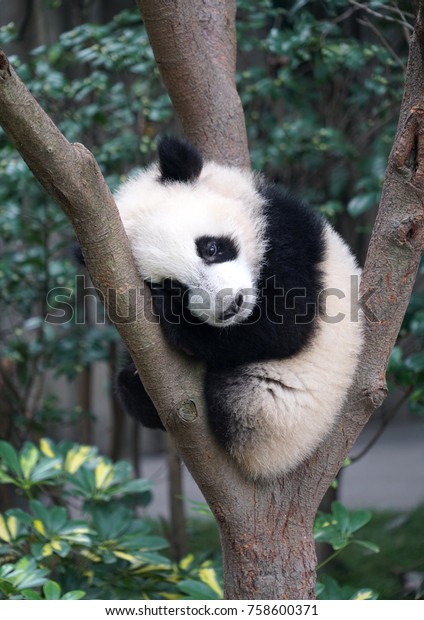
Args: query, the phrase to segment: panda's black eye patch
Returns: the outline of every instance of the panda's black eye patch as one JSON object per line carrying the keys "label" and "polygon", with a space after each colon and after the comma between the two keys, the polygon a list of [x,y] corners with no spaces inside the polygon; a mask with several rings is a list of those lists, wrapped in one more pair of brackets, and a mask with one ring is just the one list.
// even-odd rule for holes
{"label": "panda's black eye patch", "polygon": [[228,237],[221,236],[221,237],[204,236],[199,238],[195,241],[198,256],[204,260],[208,264],[220,263],[235,260],[238,255],[238,250],[235,241]]}

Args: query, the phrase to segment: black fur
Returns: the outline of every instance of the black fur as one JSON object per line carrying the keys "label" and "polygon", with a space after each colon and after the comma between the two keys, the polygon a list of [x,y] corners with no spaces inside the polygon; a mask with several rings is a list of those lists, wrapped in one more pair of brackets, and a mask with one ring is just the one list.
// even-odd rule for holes
{"label": "black fur", "polygon": [[238,249],[234,241],[228,237],[219,237],[203,236],[195,240],[198,255],[208,264],[225,262],[235,260],[238,255]]}
{"label": "black fur", "polygon": [[157,428],[165,430],[157,412],[143,385],[139,378],[137,370],[131,359],[126,366],[120,372],[117,379],[117,393],[119,401],[123,409],[132,417],[138,420],[147,428]]}
{"label": "black fur", "polygon": [[[227,445],[231,431],[225,411],[225,392],[220,369],[229,371],[250,362],[287,358],[294,355],[310,343],[315,328],[314,319],[319,312],[319,293],[322,287],[319,265],[325,250],[322,219],[299,200],[261,179],[258,183],[258,190],[266,200],[266,209],[268,249],[258,284],[259,296],[251,317],[245,322],[219,328],[200,321],[189,312],[186,306],[186,289],[182,284],[168,280],[151,286],[155,309],[166,337],[173,347],[191,354],[206,363],[208,369],[205,392],[208,412],[212,428],[222,444]],[[193,181],[201,171],[201,157],[195,148],[179,141],[167,139],[164,146],[162,142],[159,148],[162,181]],[[133,364],[127,373],[125,368],[117,380],[122,402],[128,412],[150,428],[163,428],[153,405],[142,387]]]}
{"label": "black fur", "polygon": [[183,140],[171,137],[165,137],[160,142],[158,147],[159,167],[161,175],[159,180],[164,183],[169,182],[182,182],[193,183],[199,176],[203,166],[203,160],[199,151],[191,144]]}

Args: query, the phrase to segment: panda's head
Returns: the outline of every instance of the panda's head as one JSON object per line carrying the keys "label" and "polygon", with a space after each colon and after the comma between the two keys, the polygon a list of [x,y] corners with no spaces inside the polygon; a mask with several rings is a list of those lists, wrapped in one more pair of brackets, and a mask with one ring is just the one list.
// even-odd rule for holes
{"label": "panda's head", "polygon": [[257,283],[266,248],[265,240],[264,201],[256,191],[254,178],[251,173],[209,162],[204,163],[198,150],[186,142],[171,138],[164,138],[159,145],[159,162],[131,179],[120,188],[116,195],[116,200],[138,269],[143,279],[154,284],[173,281],[181,285],[184,291],[184,303],[193,316],[214,326],[227,326],[247,319],[252,313],[257,297]]}

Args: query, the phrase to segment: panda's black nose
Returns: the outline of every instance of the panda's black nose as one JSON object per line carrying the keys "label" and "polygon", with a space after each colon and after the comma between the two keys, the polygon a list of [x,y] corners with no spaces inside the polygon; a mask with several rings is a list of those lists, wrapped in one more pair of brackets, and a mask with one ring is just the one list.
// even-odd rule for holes
{"label": "panda's black nose", "polygon": [[222,314],[222,320],[226,320],[237,314],[240,310],[242,306],[244,301],[244,296],[240,293],[238,293],[235,297],[233,301]]}
{"label": "panda's black nose", "polygon": [[240,293],[236,296],[235,300],[235,304],[237,308],[237,312],[243,304],[244,299],[242,294]]}

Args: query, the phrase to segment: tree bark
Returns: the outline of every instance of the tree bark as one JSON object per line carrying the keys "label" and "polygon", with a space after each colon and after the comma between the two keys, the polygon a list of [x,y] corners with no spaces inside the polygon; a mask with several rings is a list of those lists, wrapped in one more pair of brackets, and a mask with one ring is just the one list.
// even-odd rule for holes
{"label": "tree bark", "polygon": [[232,0],[204,0],[193,2],[189,0],[177,0],[171,3],[167,0],[138,0],[139,5],[159,70],[186,135],[192,142],[201,148],[206,158],[220,163],[246,167],[250,166],[244,115],[235,82],[237,53],[235,27],[236,2]]}
{"label": "tree bark", "polygon": [[[243,478],[224,452],[217,447],[207,428],[202,395],[203,369],[199,363],[169,349],[149,311],[148,292],[143,289],[134,266],[127,239],[111,196],[90,153],[80,145],[70,145],[42,111],[16,76],[5,57],[0,57],[0,122],[38,179],[68,215],[78,235],[93,281],[128,347],[165,425],[174,438],[178,449],[212,509],[219,525],[224,558],[225,598],[232,599],[312,599],[315,595],[315,551],[312,534],[313,519],[321,499],[370,414],[382,401],[386,393],[385,368],[408,302],[423,246],[422,170],[423,164],[421,142],[424,85],[419,41],[422,28],[418,20],[417,36],[412,38],[405,92],[397,137],[389,162],[381,204],[362,280],[363,308],[371,320],[366,322],[366,343],[360,368],[336,428],[311,458],[285,477],[268,484],[251,483]],[[169,3],[140,1],[150,35],[164,75],[168,64],[175,72],[179,63],[202,62],[202,70],[206,75],[188,84],[176,81],[170,88],[175,105],[180,110],[187,133],[204,151],[219,160],[243,165],[247,163],[245,130],[241,131],[241,109],[236,107],[230,116],[212,101],[206,111],[206,101],[228,94],[230,100],[235,90],[233,73],[227,73],[233,60],[235,3],[226,0],[220,28],[227,31],[211,45],[205,34],[223,3],[207,0],[194,4],[180,0],[172,5],[172,16],[182,29],[170,25]],[[165,49],[156,39],[163,39],[163,29],[171,28],[171,41]],[[190,98],[172,92],[189,88]],[[186,106],[193,112],[184,117]],[[202,113],[194,114],[197,104]],[[191,56],[191,45],[197,54]]]}

